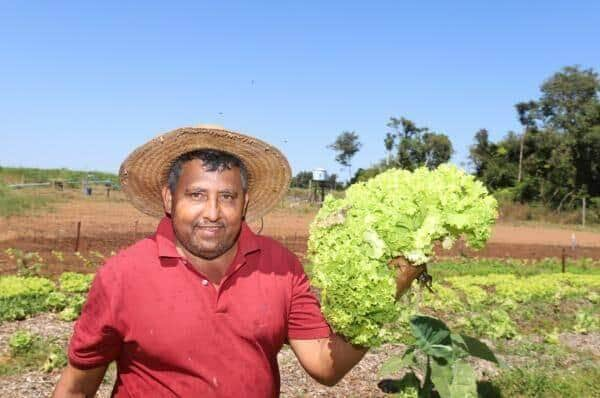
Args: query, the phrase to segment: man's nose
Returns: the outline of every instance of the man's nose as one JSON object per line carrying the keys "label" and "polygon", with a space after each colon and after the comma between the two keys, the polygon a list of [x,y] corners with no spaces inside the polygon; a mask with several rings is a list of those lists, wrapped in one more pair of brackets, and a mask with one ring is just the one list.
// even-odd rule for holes
{"label": "man's nose", "polygon": [[211,221],[215,221],[219,219],[220,214],[220,210],[218,200],[216,197],[212,197],[207,201],[206,206],[204,210],[204,216],[207,220]]}

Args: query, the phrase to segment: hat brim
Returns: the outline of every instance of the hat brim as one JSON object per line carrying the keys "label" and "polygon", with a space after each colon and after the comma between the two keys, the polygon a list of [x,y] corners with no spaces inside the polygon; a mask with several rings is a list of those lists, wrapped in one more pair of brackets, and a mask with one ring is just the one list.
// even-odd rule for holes
{"label": "hat brim", "polygon": [[185,127],[160,135],[133,151],[121,165],[119,173],[122,189],[136,208],[142,212],[154,217],[161,217],[165,215],[162,199],[162,188],[166,186],[170,167],[177,158],[185,153],[201,149],[211,149],[226,152],[235,156],[241,160],[248,172],[248,190],[249,202],[246,214],[246,221],[257,220],[278,204],[287,192],[291,178],[291,169],[285,156],[276,148],[261,140],[235,132],[219,128]]}

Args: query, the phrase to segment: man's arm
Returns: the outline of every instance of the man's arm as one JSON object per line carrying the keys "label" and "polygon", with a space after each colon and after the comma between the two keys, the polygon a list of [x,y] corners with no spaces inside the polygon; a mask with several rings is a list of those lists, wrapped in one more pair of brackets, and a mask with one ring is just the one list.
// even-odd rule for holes
{"label": "man's arm", "polygon": [[102,381],[108,366],[106,365],[85,370],[79,369],[74,367],[69,363],[64,370],[57,384],[53,393],[52,398],[83,398],[94,397]]}
{"label": "man's arm", "polygon": [[302,366],[310,376],[320,383],[329,386],[333,386],[353,367],[360,361],[369,348],[355,346],[347,342],[340,335],[332,334],[329,338],[304,340],[294,339],[290,339],[289,342],[292,349]]}

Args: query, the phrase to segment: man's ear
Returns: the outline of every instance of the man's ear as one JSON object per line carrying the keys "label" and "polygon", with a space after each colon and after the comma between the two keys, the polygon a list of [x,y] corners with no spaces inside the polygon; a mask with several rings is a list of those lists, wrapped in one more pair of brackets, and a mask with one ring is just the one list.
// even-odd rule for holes
{"label": "man's ear", "polygon": [[168,186],[164,186],[166,187],[163,187],[162,192],[163,208],[166,214],[171,215],[172,211],[172,195],[170,190]]}
{"label": "man's ear", "polygon": [[246,214],[249,202],[249,197],[247,192],[245,192],[244,195],[244,202],[242,215],[242,219],[245,220],[246,216]]}

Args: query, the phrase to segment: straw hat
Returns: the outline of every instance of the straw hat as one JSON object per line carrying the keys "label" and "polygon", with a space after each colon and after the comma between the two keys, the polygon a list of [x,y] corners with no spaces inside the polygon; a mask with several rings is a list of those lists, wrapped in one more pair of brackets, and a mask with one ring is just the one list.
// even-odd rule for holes
{"label": "straw hat", "polygon": [[122,189],[136,208],[146,214],[161,218],[164,214],[161,192],[163,187],[167,185],[168,175],[171,166],[175,159],[185,153],[200,149],[211,149],[230,153],[242,161],[248,171],[248,185],[249,203],[246,215],[246,221],[259,219],[276,205],[285,195],[291,179],[291,171],[287,159],[278,149],[258,139],[212,125],[203,125],[195,127],[184,127],[160,135],[133,151],[121,165],[119,173]]}

